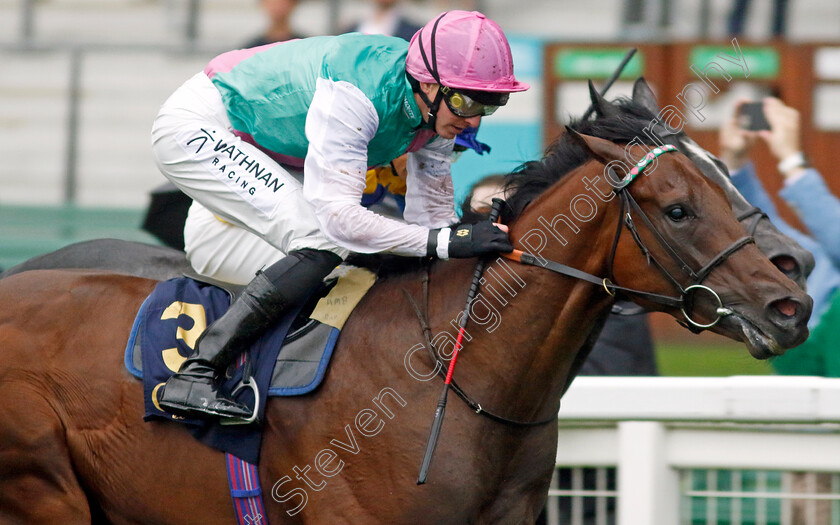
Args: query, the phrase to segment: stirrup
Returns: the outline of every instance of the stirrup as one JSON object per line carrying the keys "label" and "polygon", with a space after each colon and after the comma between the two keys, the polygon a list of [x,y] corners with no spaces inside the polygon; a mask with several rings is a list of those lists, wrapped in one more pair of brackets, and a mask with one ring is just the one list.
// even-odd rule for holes
{"label": "stirrup", "polygon": [[224,417],[219,419],[219,423],[224,426],[243,425],[247,425],[256,423],[260,408],[260,397],[258,388],[256,382],[253,378],[249,378],[241,383],[231,392],[230,398],[233,399],[246,387],[250,387],[254,395],[255,401],[255,407],[250,417],[246,418],[230,418]]}

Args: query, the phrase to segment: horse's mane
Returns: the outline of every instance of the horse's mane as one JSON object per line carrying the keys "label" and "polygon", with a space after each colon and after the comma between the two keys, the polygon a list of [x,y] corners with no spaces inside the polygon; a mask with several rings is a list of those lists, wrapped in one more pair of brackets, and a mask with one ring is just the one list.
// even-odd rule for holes
{"label": "horse's mane", "polygon": [[[563,133],[548,147],[542,159],[526,162],[506,176],[507,207],[503,216],[503,221],[508,222],[519,215],[529,203],[560,179],[564,175],[585,163],[589,158],[588,152],[567,133]],[[626,144],[637,138],[642,144],[649,144],[653,141],[643,133],[643,128],[655,118],[654,114],[641,105],[627,98],[619,98],[611,104],[615,110],[606,116],[600,115],[593,119],[573,119],[567,126],[580,134],[597,137],[620,144]]]}

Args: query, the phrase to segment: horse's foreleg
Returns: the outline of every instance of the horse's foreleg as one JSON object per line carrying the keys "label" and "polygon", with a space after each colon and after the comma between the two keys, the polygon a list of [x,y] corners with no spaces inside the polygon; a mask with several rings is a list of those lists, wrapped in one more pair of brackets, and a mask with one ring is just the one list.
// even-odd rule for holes
{"label": "horse's foreleg", "polygon": [[86,496],[79,484],[71,463],[62,423],[46,399],[25,381],[9,379],[10,372],[4,377],[0,376],[0,523],[53,524],[91,524],[91,515]]}

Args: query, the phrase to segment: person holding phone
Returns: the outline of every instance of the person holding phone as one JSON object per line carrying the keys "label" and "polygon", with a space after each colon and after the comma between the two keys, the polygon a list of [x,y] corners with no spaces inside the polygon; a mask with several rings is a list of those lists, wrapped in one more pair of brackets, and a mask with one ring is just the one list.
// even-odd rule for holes
{"label": "person holding phone", "polygon": [[733,117],[722,127],[720,135],[721,158],[732,174],[748,166],[748,151],[757,140],[764,140],[779,163],[779,170],[786,179],[791,177],[796,178],[802,174],[807,164],[801,149],[799,135],[800,128],[798,111],[786,105],[779,99],[770,97],[759,102],[741,101],[737,104]]}
{"label": "person holding phone", "polygon": [[738,108],[736,113],[737,117],[737,124],[739,128],[749,131],[754,131],[769,130],[770,126],[764,113],[764,102],[744,102]]}
{"label": "person holding phone", "polygon": [[[840,209],[840,200],[832,193],[819,173],[808,165],[800,146],[800,113],[776,98],[768,98],[755,104],[740,103],[732,117],[722,128],[719,136],[722,159],[730,170],[733,183],[752,204],[762,209],[779,229],[814,254],[816,265],[807,282],[808,292],[814,299],[814,312],[808,324],[811,332],[805,343],[772,360],[771,365],[780,375],[805,375],[829,377],[840,377],[840,332],[837,328],[840,324]],[[786,224],[778,214],[773,202],[762,186],[748,157],[749,150],[758,141],[764,141],[778,162],[778,170],[785,182],[779,194],[794,210],[809,230],[809,236]],[[792,524],[828,523],[831,510],[827,501],[816,502],[816,521],[808,521],[808,503],[804,500],[792,500]],[[790,473],[793,492],[809,492],[830,493],[832,480],[828,474],[816,474],[816,489],[810,487],[805,473]],[[756,117],[756,109],[761,110],[761,117]],[[763,117],[767,126],[758,124]]]}
{"label": "person holding phone", "polygon": [[[820,312],[826,309],[835,290],[840,287],[840,200],[834,196],[819,173],[809,165],[801,147],[800,113],[777,98],[767,98],[757,103],[739,102],[732,116],[721,129],[719,134],[720,156],[730,172],[733,183],[752,204],[762,209],[784,233],[794,238],[818,257],[817,266],[808,281],[809,291],[815,301],[811,324],[818,321]],[[785,182],[779,194],[794,210],[809,230],[810,237],[783,222],[771,199],[762,186],[749,159],[749,152],[757,141],[765,142],[778,163],[777,168]],[[762,119],[743,117],[754,111],[745,107],[759,107],[767,126],[754,125]]]}

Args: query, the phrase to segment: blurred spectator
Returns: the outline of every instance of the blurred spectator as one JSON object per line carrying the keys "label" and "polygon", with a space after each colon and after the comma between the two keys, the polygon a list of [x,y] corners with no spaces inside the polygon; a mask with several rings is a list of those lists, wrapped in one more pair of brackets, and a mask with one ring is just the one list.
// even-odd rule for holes
{"label": "blurred spectator", "polygon": [[[763,110],[771,130],[752,132],[740,128],[734,115],[720,131],[721,158],[730,170],[733,183],[752,204],[761,208],[778,228],[814,254],[816,265],[807,282],[809,294],[814,298],[813,313],[809,322],[811,333],[806,342],[771,361],[777,373],[784,375],[807,375],[831,377],[840,377],[840,352],[836,351],[840,343],[840,273],[840,200],[832,194],[819,173],[807,164],[800,145],[800,120],[798,111],[785,105],[778,99],[768,98],[763,100]],[[803,234],[785,223],[778,214],[773,202],[762,186],[748,157],[749,148],[758,140],[764,141],[779,163],[778,168],[785,183],[779,194],[794,210],[810,231],[811,237]],[[829,501],[793,500],[793,525],[830,522],[831,509]],[[792,492],[831,493],[831,476],[826,474],[815,474],[815,487],[810,487],[805,473],[791,473]],[[815,507],[810,509],[818,517],[813,523],[809,519],[808,506]]]}
{"label": "blurred spectator", "polygon": [[506,180],[504,174],[496,174],[486,176],[473,184],[468,192],[462,205],[462,217],[473,216],[473,214],[486,214],[490,212],[493,198],[505,199],[504,185]]}
{"label": "blurred spectator", "polygon": [[290,22],[292,14],[298,3],[298,0],[260,0],[261,7],[267,16],[268,26],[263,33],[253,39],[244,46],[246,48],[255,47],[272,43],[304,37],[294,32]]}
{"label": "blurred spectator", "polygon": [[624,0],[622,8],[620,31],[621,38],[627,40],[650,40],[665,35],[670,21],[672,4],[670,0]]}
{"label": "blurred spectator", "polygon": [[[748,11],[752,0],[735,0],[729,18],[729,31],[731,36],[742,36]],[[783,38],[786,32],[786,28],[788,5],[788,0],[773,0],[772,25],[771,29],[773,38]]]}
{"label": "blurred spectator", "polygon": [[[755,132],[742,129],[734,116],[722,127],[720,134],[721,158],[728,168],[734,184],[753,205],[761,208],[781,231],[794,239],[815,255],[816,267],[808,279],[808,291],[814,300],[813,314],[808,324],[813,328],[819,324],[820,316],[827,311],[840,284],[840,201],[831,192],[818,172],[807,164],[800,145],[800,132],[799,113],[774,97],[763,100],[764,113],[772,129]],[[810,236],[804,234],[784,222],[771,199],[762,186],[748,157],[749,149],[758,140],[764,141],[778,162],[784,185],[779,194],[794,210],[809,230]],[[840,378],[840,354],[837,354],[836,374]],[[788,355],[774,360],[775,365],[787,361]]]}
{"label": "blurred spectator", "polygon": [[478,4],[478,0],[435,0],[436,11],[444,11],[456,9],[467,10],[467,11],[480,10]]}
{"label": "blurred spectator", "polygon": [[368,34],[380,34],[398,37],[410,42],[414,34],[419,30],[421,26],[407,19],[402,13],[399,4],[401,0],[372,0],[372,12],[357,24],[348,29],[347,32],[356,31]]}
{"label": "blurred spectator", "polygon": [[150,193],[150,200],[142,223],[141,228],[156,237],[163,245],[180,250],[184,250],[185,244],[183,231],[189,209],[193,202],[191,198],[185,194],[172,183],[167,182],[153,189]]}

